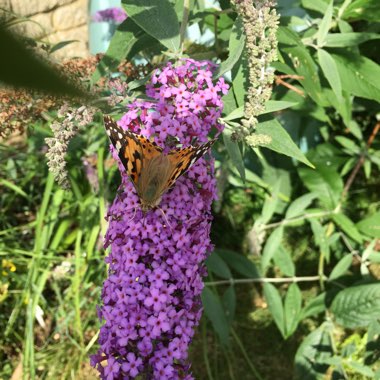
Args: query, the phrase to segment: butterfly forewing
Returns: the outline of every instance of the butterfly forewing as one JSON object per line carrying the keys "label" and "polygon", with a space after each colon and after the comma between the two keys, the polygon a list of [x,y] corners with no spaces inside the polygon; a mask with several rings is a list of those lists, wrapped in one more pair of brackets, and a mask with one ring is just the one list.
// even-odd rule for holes
{"label": "butterfly forewing", "polygon": [[176,180],[182,175],[199,159],[209,150],[214,143],[215,143],[216,139],[213,139],[197,147],[191,146],[181,149],[174,150],[168,153],[168,157],[171,163],[172,167],[172,171],[170,174],[168,182],[167,187],[168,188],[172,187]]}
{"label": "butterfly forewing", "polygon": [[142,136],[134,134],[130,131],[122,129],[114,120],[107,116],[104,117],[104,122],[107,133],[113,145],[118,152],[118,155],[128,175],[134,184],[136,189],[139,187],[140,176],[144,169],[144,164],[146,167],[146,161],[162,153],[162,149]]}

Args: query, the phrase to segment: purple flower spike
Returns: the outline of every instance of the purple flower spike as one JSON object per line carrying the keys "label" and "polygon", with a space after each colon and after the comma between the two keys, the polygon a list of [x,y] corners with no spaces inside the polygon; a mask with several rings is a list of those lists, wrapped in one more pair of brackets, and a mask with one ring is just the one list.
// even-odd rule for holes
{"label": "purple flower spike", "polygon": [[[109,266],[109,278],[105,281],[102,293],[103,305],[100,309],[99,315],[105,322],[100,331],[100,349],[91,359],[92,366],[98,368],[101,379],[132,379],[140,375],[143,379],[160,380],[193,379],[188,361],[188,348],[200,319],[202,310],[200,296],[203,286],[202,278],[206,275],[204,261],[213,248],[210,240],[211,204],[216,197],[216,185],[213,159],[201,158],[182,176],[177,180],[173,188],[165,193],[160,204],[161,209],[154,209],[142,215],[135,190],[119,161],[119,167],[122,174],[122,184],[118,195],[108,212],[109,227],[105,239],[105,246],[111,245],[111,254],[105,259]],[[212,79],[213,63],[185,59],[176,66],[169,63],[162,69],[156,71],[147,87],[146,94],[158,102],[135,101],[119,122],[121,127],[154,139],[162,147],[170,150],[179,141],[184,146],[203,143],[214,126],[219,134],[223,128],[217,121],[222,111],[221,96],[229,89],[222,78],[214,86]]]}

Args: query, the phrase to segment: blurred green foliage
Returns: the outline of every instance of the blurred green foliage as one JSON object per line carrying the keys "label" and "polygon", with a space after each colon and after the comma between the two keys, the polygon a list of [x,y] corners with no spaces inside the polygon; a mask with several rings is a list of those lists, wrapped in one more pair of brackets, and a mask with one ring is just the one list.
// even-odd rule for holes
{"label": "blurred green foliage", "polygon": [[[379,45],[380,11],[375,0],[315,1],[280,0],[277,7],[281,15],[278,36],[278,62],[274,63],[276,78],[272,99],[259,119],[257,132],[271,137],[271,145],[253,148],[230,140],[228,133],[215,149],[220,200],[215,203],[212,236],[216,249],[207,261],[209,273],[203,295],[205,314],[190,353],[196,379],[380,379],[380,282],[380,175],[379,111],[380,89]],[[97,378],[88,365],[88,354],[94,351],[99,323],[96,316],[102,282],[106,275],[102,238],[105,228],[104,215],[117,190],[119,175],[115,166],[110,164],[107,141],[99,118],[71,141],[67,157],[71,192],[59,189],[46,167],[44,138],[51,135],[45,121],[28,127],[28,137],[14,142],[0,141],[0,251],[2,267],[0,287],[1,353],[0,378],[9,379],[22,362],[24,373],[31,378],[62,379],[84,379]],[[232,132],[242,117],[241,99],[246,90],[239,72],[246,69],[239,47],[229,52],[236,15],[228,0],[220,1],[223,13],[194,1],[188,22],[215,33],[215,43],[202,46],[186,41],[185,51],[195,58],[204,57],[221,59],[224,73],[232,69],[231,90],[225,101],[224,121]],[[154,65],[165,59],[160,52],[167,49],[165,57],[179,55],[179,27],[161,31],[166,22],[148,23],[149,18],[141,17],[138,1],[124,1],[131,18],[121,25],[93,76],[93,83],[114,69],[122,59],[144,59]],[[181,13],[181,1],[164,2],[160,18]],[[130,89],[137,88],[141,82],[134,82]]]}

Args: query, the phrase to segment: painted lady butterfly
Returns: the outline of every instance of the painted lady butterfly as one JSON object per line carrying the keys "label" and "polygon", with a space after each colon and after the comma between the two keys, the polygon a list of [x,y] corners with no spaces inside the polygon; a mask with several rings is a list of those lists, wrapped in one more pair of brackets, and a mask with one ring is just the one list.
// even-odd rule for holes
{"label": "painted lady butterfly", "polygon": [[164,193],[173,186],[176,180],[182,175],[200,158],[207,152],[217,139],[210,140],[210,141],[197,147],[192,146],[174,149],[165,154],[162,148],[155,143],[150,141],[145,137],[123,129],[109,116],[104,116],[104,124],[108,135],[113,145],[116,149],[119,157],[140,198],[141,208],[144,213],[158,206]]}

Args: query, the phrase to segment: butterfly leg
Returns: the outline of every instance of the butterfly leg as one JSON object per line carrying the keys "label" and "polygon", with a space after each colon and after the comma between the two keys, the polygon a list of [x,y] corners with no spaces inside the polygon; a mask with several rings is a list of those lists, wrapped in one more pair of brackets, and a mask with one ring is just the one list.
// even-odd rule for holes
{"label": "butterfly leg", "polygon": [[173,229],[167,218],[165,213],[161,207],[157,206],[157,207],[161,212],[164,218],[166,223],[170,228],[173,232]]}
{"label": "butterfly leg", "polygon": [[137,207],[134,207],[133,211],[134,209],[134,212],[132,218],[127,221],[130,222],[135,218],[137,211]]}

